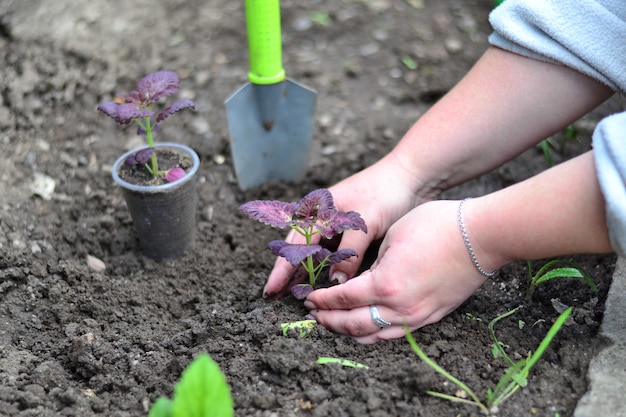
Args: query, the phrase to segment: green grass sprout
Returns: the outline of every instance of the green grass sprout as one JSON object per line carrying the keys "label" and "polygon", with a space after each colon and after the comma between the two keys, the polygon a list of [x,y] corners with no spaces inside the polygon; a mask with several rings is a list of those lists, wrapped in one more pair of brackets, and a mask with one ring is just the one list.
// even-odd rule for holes
{"label": "green grass sprout", "polygon": [[[583,279],[592,290],[594,292],[598,292],[598,288],[589,274],[584,271],[583,268],[574,262],[565,260],[553,260],[548,262],[540,268],[534,276],[532,273],[532,265],[531,261],[527,261],[528,268],[529,284],[525,297],[527,301],[531,299],[538,285],[556,278],[570,278]],[[559,265],[563,265],[565,266],[557,267]]]}
{"label": "green grass sprout", "polygon": [[481,322],[483,321],[482,318],[478,317],[474,315],[470,312],[467,312],[465,313],[466,317],[467,317],[475,321]]}
{"label": "green grass sprout", "polygon": [[549,167],[553,167],[553,162],[550,143],[548,139],[545,139],[540,142],[539,146]]}
{"label": "green grass sprout", "polygon": [[557,137],[550,137],[543,140],[538,145],[541,150],[548,165],[549,168],[553,166],[552,152],[553,150],[562,154],[565,150],[567,143],[574,141],[579,136],[574,126],[570,125],[563,129]]}
{"label": "green grass sprout", "polygon": [[355,362],[351,360],[337,358],[329,357],[321,357],[317,359],[317,363],[322,365],[332,363],[336,363],[342,366],[356,368],[365,369],[369,369],[369,366],[359,363]]}
{"label": "green grass sprout", "polygon": [[463,398],[434,391],[427,391],[427,394],[453,402],[476,406],[485,416],[493,416],[500,404],[516,392],[519,388],[527,385],[528,374],[547,349],[549,345],[571,314],[573,310],[571,306],[558,317],[534,353],[529,353],[529,357],[514,363],[502,348],[501,342],[497,340],[493,331],[493,325],[498,321],[513,314],[518,308],[510,311],[496,318],[489,324],[495,344],[501,356],[509,365],[504,374],[494,388],[488,388],[484,402],[466,385],[442,368],[424,353],[414,339],[407,325],[405,325],[405,333],[408,341],[416,355],[438,373],[466,393],[469,398]]}
{"label": "green grass sprout", "polygon": [[417,61],[408,55],[405,55],[401,57],[401,61],[405,66],[406,68],[410,70],[414,70],[418,68],[418,64]]}
{"label": "green grass sprout", "polygon": [[491,337],[494,343],[492,349],[493,356],[497,358],[501,358],[505,360],[510,366],[515,366],[514,362],[509,358],[503,348],[503,344],[498,340],[496,336],[494,327],[496,323],[503,319],[512,315],[518,311],[522,307],[518,305],[518,307],[498,316],[489,322],[488,327]]}
{"label": "green grass sprout", "polygon": [[283,336],[287,336],[290,330],[296,331],[301,338],[307,337],[315,327],[316,321],[314,320],[304,320],[298,321],[285,323],[281,323],[281,327]]}
{"label": "green grass sprout", "polygon": [[332,21],[329,14],[327,12],[319,11],[314,11],[311,17],[311,21],[322,26],[326,27],[331,25]]}

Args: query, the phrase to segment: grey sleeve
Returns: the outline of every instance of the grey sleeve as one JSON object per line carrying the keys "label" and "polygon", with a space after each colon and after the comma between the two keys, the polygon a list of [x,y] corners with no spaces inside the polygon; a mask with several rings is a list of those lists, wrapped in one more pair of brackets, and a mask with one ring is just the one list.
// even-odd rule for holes
{"label": "grey sleeve", "polygon": [[626,134],[626,112],[612,115],[603,119],[596,127],[593,136],[594,157],[598,179],[605,201],[606,207],[607,225],[612,246],[620,256],[626,256]]}
{"label": "grey sleeve", "polygon": [[[489,17],[494,31],[488,40],[492,45],[530,58],[567,66],[597,80],[622,94],[626,93],[626,0],[506,0],[494,10]],[[598,180],[606,203],[607,225],[612,246],[619,255],[626,256],[626,112],[607,117],[598,124],[593,135],[594,156]]]}
{"label": "grey sleeve", "polygon": [[622,93],[626,93],[626,0],[506,0],[491,12],[490,22],[494,30],[489,39],[492,45],[527,57],[567,66],[589,76]]}

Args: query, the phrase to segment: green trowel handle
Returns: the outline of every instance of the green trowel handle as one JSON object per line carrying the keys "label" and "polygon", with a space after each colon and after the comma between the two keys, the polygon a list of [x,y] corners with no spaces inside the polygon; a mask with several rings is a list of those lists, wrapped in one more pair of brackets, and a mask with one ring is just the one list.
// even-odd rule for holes
{"label": "green trowel handle", "polygon": [[249,81],[253,84],[266,85],[278,83],[285,79],[285,72],[282,66],[280,7],[279,0],[246,0],[245,4],[249,54],[250,70],[248,75]]}

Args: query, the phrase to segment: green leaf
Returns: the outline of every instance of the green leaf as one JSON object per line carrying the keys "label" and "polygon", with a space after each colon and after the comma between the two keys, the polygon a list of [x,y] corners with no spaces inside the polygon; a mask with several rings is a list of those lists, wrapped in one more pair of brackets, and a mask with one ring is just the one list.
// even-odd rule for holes
{"label": "green leaf", "polygon": [[484,414],[488,415],[489,411],[486,406],[482,403],[474,392],[465,384],[453,376],[426,355],[419,346],[413,337],[406,323],[404,327],[406,337],[411,347],[418,357],[434,370],[468,394],[471,400],[463,399],[450,396],[446,394],[431,391],[427,391],[427,394],[457,402],[461,402],[469,404],[473,404],[482,410]]}
{"label": "green leaf", "polygon": [[522,379],[526,377],[521,373],[526,363],[526,359],[522,359],[506,369],[493,391],[493,402],[487,403],[490,405],[497,405],[497,401],[506,395],[514,389],[516,389],[515,386],[520,385],[517,381],[522,381]]}
{"label": "green leaf", "polygon": [[526,376],[525,378],[522,374],[512,374],[511,377],[513,381],[517,384],[522,387],[524,387],[528,384]]}
{"label": "green leaf", "polygon": [[343,366],[357,368],[365,369],[369,369],[369,366],[359,363],[350,360],[337,358],[327,357],[321,357],[317,359],[317,363],[320,364],[336,363]]}
{"label": "green leaf", "polygon": [[331,23],[331,19],[329,14],[325,12],[319,11],[315,11],[311,17],[311,21],[320,25],[325,26],[329,26]]}
{"label": "green leaf", "polygon": [[172,401],[164,397],[159,397],[156,401],[152,406],[149,413],[149,417],[172,417]]}
{"label": "green leaf", "polygon": [[[533,279],[531,279],[531,285],[535,286],[550,279],[554,278],[556,277],[549,274],[555,271],[561,271],[562,275],[557,275],[566,278],[582,278],[594,292],[598,292],[598,289],[590,275],[585,272],[583,268],[574,262],[566,260],[558,260],[552,260],[541,267]],[[564,264],[568,266],[564,268],[555,268],[553,267],[558,264]],[[549,272],[545,272],[552,268],[554,268]],[[549,276],[548,278],[544,278],[545,276]],[[572,271],[576,269],[576,272]]]}
{"label": "green leaf", "polygon": [[512,315],[518,311],[522,307],[518,305],[518,307],[500,315],[493,319],[489,322],[488,327],[492,340],[493,340],[492,351],[494,357],[500,357],[504,359],[510,366],[514,366],[514,362],[510,359],[506,353],[503,348],[503,344],[497,339],[494,328],[495,324],[501,320]]}
{"label": "green leaf", "polygon": [[233,401],[230,392],[230,388],[217,363],[206,354],[200,354],[188,367],[182,374],[180,382],[176,385],[172,408],[172,417],[234,417]]}
{"label": "green leaf", "polygon": [[543,354],[548,347],[552,340],[556,335],[569,317],[573,313],[573,309],[574,308],[570,307],[562,313],[561,313],[549,330],[547,335],[544,338],[536,350],[526,362],[523,372],[527,376],[530,370]]}
{"label": "green leaf", "polygon": [[565,267],[561,267],[563,268],[558,268],[551,270],[547,272],[536,280],[536,284],[540,284],[552,279],[557,278],[585,278],[581,271],[575,268]]}
{"label": "green leaf", "polygon": [[409,70],[413,70],[417,69],[418,65],[417,61],[416,61],[408,55],[405,55],[401,57],[401,61]]}
{"label": "green leaf", "polygon": [[543,153],[547,163],[549,167],[553,167],[553,162],[550,148],[549,143],[547,140],[542,140],[539,145]]}
{"label": "green leaf", "polygon": [[283,336],[287,336],[288,332],[291,330],[298,332],[299,336],[303,338],[307,337],[314,328],[317,322],[314,320],[303,320],[299,321],[284,323],[280,324],[282,331]]}

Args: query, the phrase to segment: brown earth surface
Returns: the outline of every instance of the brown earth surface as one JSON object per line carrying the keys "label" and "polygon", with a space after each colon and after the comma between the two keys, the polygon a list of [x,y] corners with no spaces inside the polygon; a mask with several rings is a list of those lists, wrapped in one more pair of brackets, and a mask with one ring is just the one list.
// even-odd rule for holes
{"label": "brown earth surface", "polygon": [[[455,394],[455,389],[416,357],[405,339],[363,346],[318,326],[307,338],[281,334],[280,323],[302,319],[307,310],[291,297],[271,302],[260,295],[274,260],[264,245],[283,234],[238,215],[236,207],[251,199],[297,200],[312,189],[328,186],[374,162],[391,149],[410,125],[459,80],[487,47],[489,0],[363,0],[282,2],[284,62],[288,75],[318,91],[313,151],[306,179],[301,184],[268,184],[256,190],[240,192],[233,171],[223,101],[246,80],[247,55],[243,2],[184,0],[60,0],[56,2],[5,0],[0,2],[0,174],[0,416],[145,416],[157,396],[169,396],[184,367],[198,354],[206,351],[218,362],[231,385],[237,416],[471,416],[479,410],[426,395],[426,389]],[[426,353],[483,397],[488,387],[493,387],[506,367],[502,360],[492,357],[488,321],[522,304],[522,310],[497,324],[497,335],[511,356],[520,359],[535,349],[556,317],[553,300],[575,307],[575,313],[531,373],[529,384],[501,406],[498,416],[569,416],[587,387],[587,364],[602,343],[596,336],[615,261],[614,256],[580,256],[575,258],[593,277],[601,290],[595,295],[579,280],[561,280],[542,285],[531,302],[522,300],[528,279],[525,261],[507,266],[454,313],[413,334]],[[95,109],[98,104],[132,88],[139,77],[159,69],[175,70],[182,78],[180,95],[196,101],[197,112],[183,112],[164,125],[160,140],[183,142],[196,150],[201,157],[197,245],[181,259],[158,263],[140,254],[127,208],[111,177],[111,165],[120,154],[142,142],[132,129],[121,129]],[[452,198],[480,195],[514,183],[548,168],[541,150],[533,148],[502,168],[443,195]],[[552,152],[556,164],[590,148],[590,135],[597,120],[620,105],[611,101],[552,139],[559,149]],[[321,355],[351,360],[370,366],[367,370],[315,363]]]}

